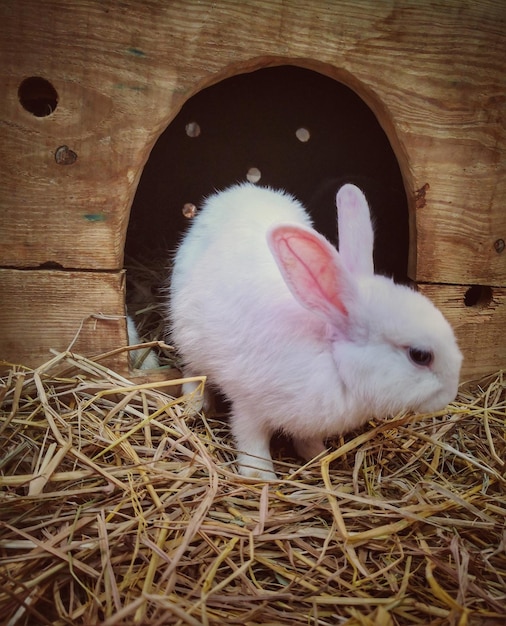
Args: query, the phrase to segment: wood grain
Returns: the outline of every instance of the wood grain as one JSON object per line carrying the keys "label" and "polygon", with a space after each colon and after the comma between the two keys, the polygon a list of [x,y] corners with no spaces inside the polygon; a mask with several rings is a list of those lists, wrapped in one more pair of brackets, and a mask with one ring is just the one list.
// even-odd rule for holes
{"label": "wood grain", "polygon": [[506,288],[494,288],[490,291],[485,289],[484,297],[479,297],[476,303],[469,306],[465,305],[466,295],[470,287],[446,285],[429,285],[421,284],[418,288],[439,307],[453,327],[464,356],[461,377],[462,381],[473,380],[492,372],[506,367]]}
{"label": "wood grain", "polygon": [[[0,361],[13,364],[20,364],[34,368],[52,358],[51,350],[62,352],[69,349],[73,352],[90,356],[105,353],[127,344],[126,325],[124,314],[124,272],[89,272],[33,270],[12,270],[0,269]],[[128,371],[127,354],[123,353],[109,360],[106,364],[124,371]]]}

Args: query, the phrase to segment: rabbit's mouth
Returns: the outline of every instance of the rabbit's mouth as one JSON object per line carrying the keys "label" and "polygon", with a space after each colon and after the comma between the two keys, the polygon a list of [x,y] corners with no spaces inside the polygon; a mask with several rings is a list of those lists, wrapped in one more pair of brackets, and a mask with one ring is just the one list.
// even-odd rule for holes
{"label": "rabbit's mouth", "polygon": [[432,413],[443,410],[450,403],[454,400],[457,394],[458,384],[455,384],[455,388],[449,390],[448,387],[444,388],[443,387],[429,398],[420,403],[419,407],[414,411],[417,413]]}

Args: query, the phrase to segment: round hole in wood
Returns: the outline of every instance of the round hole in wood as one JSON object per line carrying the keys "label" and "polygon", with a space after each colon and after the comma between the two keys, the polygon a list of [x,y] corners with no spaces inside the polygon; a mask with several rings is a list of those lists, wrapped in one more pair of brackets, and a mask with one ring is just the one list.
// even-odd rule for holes
{"label": "round hole in wood", "polygon": [[57,164],[64,165],[71,165],[75,163],[78,157],[76,153],[67,146],[64,145],[57,148],[55,152],[55,160]]}
{"label": "round hole in wood", "polygon": [[259,182],[262,176],[261,172],[258,168],[254,167],[250,167],[247,172],[246,177],[248,181],[252,183],[256,183]]}
{"label": "round hole in wood", "polygon": [[491,287],[487,286],[477,285],[472,285],[466,292],[464,296],[464,302],[465,306],[470,307],[486,308],[492,302],[493,296],[493,292]]}
{"label": "round hole in wood", "polygon": [[185,218],[190,219],[191,219],[195,216],[197,212],[197,208],[195,204],[188,202],[183,205],[183,207],[182,212]]}
{"label": "round hole in wood", "polygon": [[297,129],[295,134],[297,138],[300,142],[305,143],[309,141],[311,135],[309,130],[307,128],[301,127]]}
{"label": "round hole in wood", "polygon": [[201,130],[200,126],[197,122],[193,121],[186,124],[185,129],[185,131],[188,137],[193,138],[197,137],[201,134]]}
{"label": "round hole in wood", "polygon": [[22,81],[18,89],[18,97],[21,104],[26,111],[37,117],[46,117],[52,114],[58,106],[58,94],[52,83],[41,77],[30,77]]}

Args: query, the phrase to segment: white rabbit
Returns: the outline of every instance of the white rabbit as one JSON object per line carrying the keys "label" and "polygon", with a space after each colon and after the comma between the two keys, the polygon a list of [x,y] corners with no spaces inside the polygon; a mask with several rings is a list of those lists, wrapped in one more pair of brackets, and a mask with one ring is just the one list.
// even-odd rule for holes
{"label": "white rabbit", "polygon": [[275,479],[269,443],[273,432],[281,431],[293,437],[297,452],[308,460],[324,450],[324,439],[357,428],[373,416],[380,418],[405,410],[424,412],[440,410],[456,396],[462,358],[451,327],[437,308],[421,294],[373,272],[373,231],[366,198],[358,188],[347,183],[336,193],[340,252],[312,228],[311,221],[301,204],[287,193],[242,183],[209,197],[188,230],[175,256],[168,309],[171,336],[185,363],[185,375],[207,375],[210,382],[219,387],[231,402],[231,427],[237,444],[239,470],[244,476]]}

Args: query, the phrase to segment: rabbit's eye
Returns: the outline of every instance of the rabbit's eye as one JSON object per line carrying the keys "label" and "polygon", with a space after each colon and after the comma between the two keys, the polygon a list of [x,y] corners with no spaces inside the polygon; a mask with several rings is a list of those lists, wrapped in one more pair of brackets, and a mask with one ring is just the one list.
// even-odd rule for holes
{"label": "rabbit's eye", "polygon": [[430,366],[433,360],[433,355],[432,351],[422,349],[418,348],[410,347],[408,352],[410,360],[416,365],[426,367]]}

